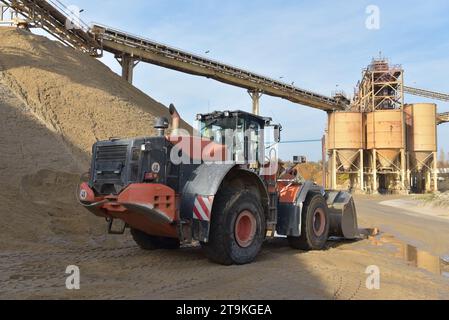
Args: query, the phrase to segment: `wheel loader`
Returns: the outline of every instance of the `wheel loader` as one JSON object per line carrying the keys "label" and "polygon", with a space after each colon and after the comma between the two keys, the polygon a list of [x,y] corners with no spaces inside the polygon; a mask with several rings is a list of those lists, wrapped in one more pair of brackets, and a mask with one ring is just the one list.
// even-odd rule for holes
{"label": "wheel loader", "polygon": [[155,127],[158,136],[129,139],[112,139],[95,143],[90,171],[85,182],[80,183],[78,196],[81,205],[97,216],[107,219],[109,233],[123,234],[128,227],[137,245],[146,250],[167,249],[176,249],[183,245],[195,243],[201,245],[206,256],[213,262],[226,265],[251,263],[255,260],[265,240],[274,237],[286,237],[291,247],[300,250],[323,250],[330,237],[353,239],[358,237],[357,217],[353,199],[349,193],[341,191],[327,191],[313,182],[300,180],[293,170],[278,168],[275,145],[280,142],[281,126],[273,123],[272,119],[255,115],[242,111],[220,111],[198,115],[198,132],[194,136],[179,133],[180,116],[172,104],[169,110],[172,118],[171,135],[166,134],[170,121],[165,118],[156,119]]}

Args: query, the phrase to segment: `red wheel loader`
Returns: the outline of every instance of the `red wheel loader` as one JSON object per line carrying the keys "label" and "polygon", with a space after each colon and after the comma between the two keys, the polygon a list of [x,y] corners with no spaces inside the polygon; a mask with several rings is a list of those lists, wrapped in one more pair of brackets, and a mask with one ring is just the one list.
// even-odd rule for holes
{"label": "red wheel loader", "polygon": [[[169,126],[169,120],[164,118],[157,119],[155,127],[159,132],[158,136],[124,140],[114,139],[98,142],[93,146],[93,156],[88,180],[79,186],[79,202],[96,216],[106,218],[110,233],[124,233],[128,227],[136,243],[142,248],[147,250],[179,248],[181,244],[200,243],[206,256],[213,262],[226,265],[251,263],[255,260],[266,237],[286,237],[292,248],[303,250],[321,250],[331,236],[352,239],[359,237],[355,207],[352,196],[348,193],[339,191],[326,191],[315,183],[299,180],[296,176],[278,169],[275,146],[280,140],[281,125],[272,124],[272,119],[258,116],[241,111],[229,111],[198,115],[199,130],[197,135],[179,134],[179,114],[171,104],[172,128],[171,136],[165,133]],[[121,222],[121,228],[115,231],[117,222]]]}

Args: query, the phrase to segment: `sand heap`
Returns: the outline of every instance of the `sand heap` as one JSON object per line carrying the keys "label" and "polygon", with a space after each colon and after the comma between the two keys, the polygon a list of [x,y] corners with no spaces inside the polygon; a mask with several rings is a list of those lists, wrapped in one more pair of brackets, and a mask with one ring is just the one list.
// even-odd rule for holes
{"label": "sand heap", "polygon": [[432,206],[436,207],[449,208],[449,191],[447,191],[443,193],[438,193],[433,195],[431,199],[429,201]]}
{"label": "sand heap", "polygon": [[92,144],[96,141],[116,137],[129,137],[151,135],[155,133],[152,126],[156,116],[168,116],[167,108],[149,97],[123,80],[99,61],[41,36],[37,36],[25,31],[13,29],[0,29],[0,180],[0,224],[2,228],[0,235],[0,247],[12,247],[14,243],[67,241],[69,235],[88,240],[88,234],[100,234],[101,221],[92,217],[77,205],[74,194],[81,173],[87,171]]}

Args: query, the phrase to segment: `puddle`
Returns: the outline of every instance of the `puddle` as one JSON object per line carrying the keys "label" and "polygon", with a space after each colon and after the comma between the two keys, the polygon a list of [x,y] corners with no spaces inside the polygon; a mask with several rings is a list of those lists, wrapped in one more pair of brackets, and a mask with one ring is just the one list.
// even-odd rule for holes
{"label": "puddle", "polygon": [[426,251],[420,249],[415,246],[411,245],[399,240],[392,235],[384,234],[379,234],[381,235],[367,237],[373,245],[380,246],[389,246],[395,250],[395,256],[405,261],[410,265],[415,267],[449,279],[449,256],[442,257],[436,256]]}

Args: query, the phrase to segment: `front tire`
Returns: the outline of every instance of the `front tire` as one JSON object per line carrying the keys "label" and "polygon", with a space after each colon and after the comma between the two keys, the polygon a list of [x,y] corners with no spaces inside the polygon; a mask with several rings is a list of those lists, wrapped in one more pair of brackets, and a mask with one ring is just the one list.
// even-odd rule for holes
{"label": "front tire", "polygon": [[288,237],[289,244],[292,248],[306,251],[315,250],[323,250],[329,237],[330,222],[327,204],[324,198],[318,194],[312,194],[307,199],[303,208],[301,231],[301,237]]}
{"label": "front tire", "polygon": [[134,240],[141,249],[151,251],[161,249],[167,249],[172,250],[179,249],[180,245],[179,239],[161,237],[149,235],[137,229],[131,228],[131,234]]}
{"label": "front tire", "polygon": [[205,255],[213,262],[225,265],[230,265],[234,264],[241,265],[253,262],[259,253],[265,238],[266,228],[265,215],[258,196],[250,192],[241,190],[236,192],[225,191],[216,196],[212,214],[210,234],[208,243],[202,243],[202,245]]}

